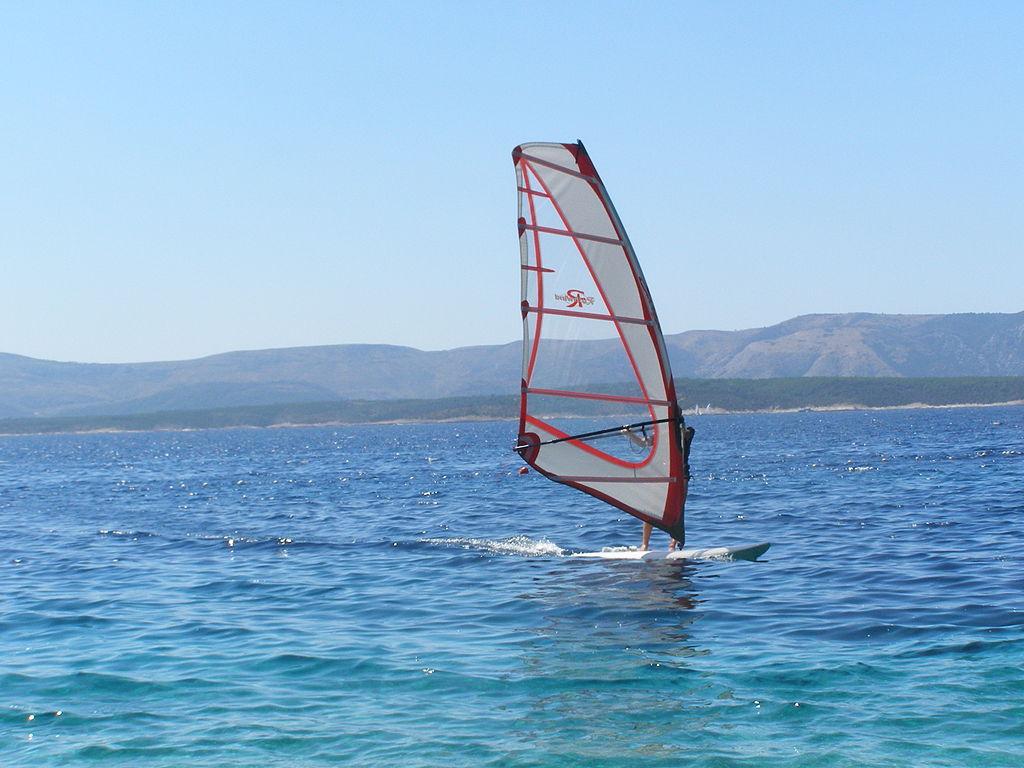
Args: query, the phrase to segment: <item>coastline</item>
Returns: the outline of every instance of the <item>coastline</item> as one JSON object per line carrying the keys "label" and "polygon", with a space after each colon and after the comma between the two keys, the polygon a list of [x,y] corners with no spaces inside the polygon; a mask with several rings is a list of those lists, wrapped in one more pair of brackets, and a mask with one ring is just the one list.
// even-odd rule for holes
{"label": "coastline", "polygon": [[784,414],[804,412],[865,411],[943,409],[1024,406],[1024,400],[1018,399],[1009,401],[993,402],[971,402],[940,404],[932,404],[920,402],[875,406],[848,403],[831,405],[743,410],[739,409],[732,410],[713,407],[706,409],[684,411],[684,415],[728,415],[757,413],[762,414],[769,414],[773,413]]}
{"label": "coastline", "polygon": [[[305,422],[291,421],[279,421],[265,424],[247,423],[222,424],[203,426],[175,425],[146,427],[96,426],[97,427],[6,430],[0,420],[0,438],[28,436],[55,435],[126,434],[156,432],[178,433],[235,429],[285,429],[366,426],[370,425],[391,426],[498,421],[515,421],[515,416],[490,414],[466,414],[457,416],[445,417],[358,419],[349,420],[329,419]],[[885,405],[869,405],[846,403],[783,408],[779,407],[752,409],[729,409],[713,406],[683,410],[684,417],[759,414],[821,413],[855,411],[921,410],[1014,407],[1024,406],[1024,399],[995,402],[966,402],[937,404],[920,402]],[[576,414],[564,414],[559,418],[592,418],[592,416]],[[141,414],[138,416],[152,416],[160,414]]]}

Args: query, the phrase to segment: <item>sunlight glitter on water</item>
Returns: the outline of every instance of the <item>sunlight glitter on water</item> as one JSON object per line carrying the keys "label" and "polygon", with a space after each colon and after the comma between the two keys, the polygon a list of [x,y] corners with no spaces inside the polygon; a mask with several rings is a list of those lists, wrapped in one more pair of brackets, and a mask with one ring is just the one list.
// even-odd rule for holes
{"label": "sunlight glitter on water", "polygon": [[[773,549],[758,563],[570,562],[567,553],[633,546],[640,538],[638,521],[532,473],[518,476],[512,423],[25,437],[0,439],[0,723],[3,765],[291,766],[622,765],[768,766],[1023,765],[1021,668],[1024,664],[1024,555],[1020,546],[1024,477],[1024,408],[696,417],[693,493],[687,507],[688,547],[771,541]],[[656,533],[651,547],[666,548],[668,538]]]}

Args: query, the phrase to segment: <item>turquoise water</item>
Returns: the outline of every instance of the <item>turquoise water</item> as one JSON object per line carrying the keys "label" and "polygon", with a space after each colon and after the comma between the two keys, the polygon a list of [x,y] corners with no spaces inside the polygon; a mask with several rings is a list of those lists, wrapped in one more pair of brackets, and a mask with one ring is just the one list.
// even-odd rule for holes
{"label": "turquoise water", "polygon": [[533,474],[518,477],[511,422],[0,438],[0,765],[379,766],[1021,766],[1024,755],[1024,408],[698,416],[688,546],[774,542],[763,562],[679,564],[571,560],[565,553],[638,542],[639,522]]}

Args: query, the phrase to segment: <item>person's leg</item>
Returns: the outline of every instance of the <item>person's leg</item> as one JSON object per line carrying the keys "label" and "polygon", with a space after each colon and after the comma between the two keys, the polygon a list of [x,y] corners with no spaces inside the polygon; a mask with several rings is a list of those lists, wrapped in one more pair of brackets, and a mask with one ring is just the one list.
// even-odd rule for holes
{"label": "person's leg", "polygon": [[643,527],[642,542],[641,549],[646,551],[649,547],[649,541],[651,534],[652,530],[652,526],[649,522],[644,522]]}

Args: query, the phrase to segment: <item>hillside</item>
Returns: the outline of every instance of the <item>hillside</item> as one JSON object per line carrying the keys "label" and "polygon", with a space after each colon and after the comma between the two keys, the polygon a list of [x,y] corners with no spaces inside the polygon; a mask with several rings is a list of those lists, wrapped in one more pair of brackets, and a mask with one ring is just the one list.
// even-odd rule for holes
{"label": "hillside", "polygon": [[[255,405],[116,415],[40,417],[0,419],[0,435],[41,433],[137,430],[159,430],[347,424],[364,423],[482,419],[514,419],[518,411],[518,397],[511,395],[428,399],[359,400]],[[833,378],[805,377],[784,379],[677,379],[687,414],[696,406],[703,412],[709,405],[714,411],[774,411],[849,408],[869,408],[931,405],[1024,403],[1024,377],[898,378]],[[556,415],[588,417],[620,413],[616,404],[588,401],[564,403]]]}
{"label": "hillside", "polygon": [[804,315],[767,328],[731,332],[693,331],[666,337],[675,374],[683,376],[707,378],[764,378],[814,376],[885,376],[896,377],[1003,376],[1024,374],[1024,312],[1012,314],[893,315],[863,313]]}
{"label": "hillside", "polygon": [[[430,352],[389,345],[343,345],[233,352],[187,361],[128,364],[96,364],[48,361],[0,353],[0,418],[111,415],[341,400],[430,399],[510,394],[517,389],[521,359],[519,342]],[[852,314],[803,316],[766,328],[732,331],[691,331],[665,337],[676,376],[689,378],[912,377],[1024,376],[1024,312],[1011,314],[904,315]],[[605,371],[600,361],[612,342],[589,342],[577,357],[581,370]]]}

